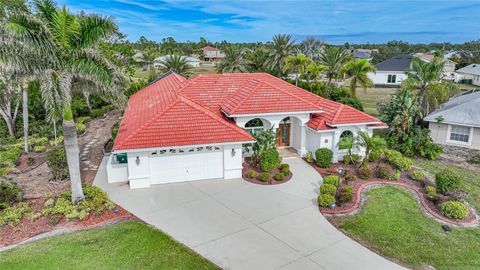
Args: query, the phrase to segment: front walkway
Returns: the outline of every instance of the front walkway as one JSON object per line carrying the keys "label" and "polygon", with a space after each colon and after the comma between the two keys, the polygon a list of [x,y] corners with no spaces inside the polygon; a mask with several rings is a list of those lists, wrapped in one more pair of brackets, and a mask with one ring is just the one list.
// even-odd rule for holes
{"label": "front walkway", "polygon": [[401,269],[401,267],[370,251],[341,233],[320,214],[316,203],[321,177],[315,170],[299,158],[284,159],[289,164],[293,174],[293,179],[283,185],[267,186],[251,184],[240,179],[230,180],[210,180],[182,183],[156,185],[146,189],[130,190],[127,184],[106,184],[105,158],[93,183],[106,191],[112,200],[143,220],[165,232],[221,267],[225,269],[303,269]]}

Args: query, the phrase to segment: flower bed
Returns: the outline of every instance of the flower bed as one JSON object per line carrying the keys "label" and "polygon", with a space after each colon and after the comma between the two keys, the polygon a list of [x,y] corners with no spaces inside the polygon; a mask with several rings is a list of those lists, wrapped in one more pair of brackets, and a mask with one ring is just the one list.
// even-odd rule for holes
{"label": "flower bed", "polygon": [[[286,182],[290,180],[293,176],[291,171],[288,172],[288,174],[284,174],[283,180],[279,180],[275,179],[276,174],[282,173],[280,168],[275,168],[269,173],[267,178],[263,181],[259,179],[261,174],[264,173],[258,166],[253,166],[249,158],[245,158],[245,161],[243,162],[242,177],[245,181],[256,184],[263,185],[272,185],[281,184]],[[249,175],[252,171],[255,172],[255,176]]]}
{"label": "flower bed", "polygon": [[[435,194],[434,198],[429,198],[429,194],[427,188],[434,186],[433,182],[427,178],[420,180],[414,180],[412,175],[417,175],[414,168],[405,171],[401,171],[398,180],[390,180],[377,177],[378,168],[383,168],[386,164],[382,162],[370,162],[370,166],[372,170],[372,176],[365,180],[360,178],[358,167],[354,165],[346,164],[341,162],[332,164],[330,168],[320,168],[314,163],[308,163],[324,177],[331,175],[338,176],[344,180],[338,186],[338,191],[346,186],[350,186],[353,190],[352,195],[352,199],[350,202],[342,203],[337,202],[334,208],[328,207],[320,207],[320,211],[325,214],[350,214],[361,207],[362,199],[362,191],[373,185],[391,185],[398,186],[409,189],[416,193],[423,208],[427,212],[432,216],[440,221],[459,226],[470,226],[477,223],[476,213],[474,209],[468,207],[468,214],[465,218],[457,219],[449,218],[442,214],[441,204],[449,200],[462,201],[465,196],[462,191],[456,190],[450,192],[448,196],[440,194]],[[354,179],[351,177],[345,177],[348,175],[354,176]],[[348,178],[353,181],[344,181]]]}

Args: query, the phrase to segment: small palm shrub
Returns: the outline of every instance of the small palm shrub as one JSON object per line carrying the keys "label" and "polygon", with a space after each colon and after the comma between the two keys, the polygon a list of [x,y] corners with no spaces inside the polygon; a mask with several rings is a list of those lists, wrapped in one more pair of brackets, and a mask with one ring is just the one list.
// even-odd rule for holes
{"label": "small palm shrub", "polygon": [[394,170],[390,165],[386,164],[379,164],[377,167],[376,173],[376,177],[379,178],[384,179],[388,179],[394,174]]}
{"label": "small palm shrub", "polygon": [[334,195],[336,193],[337,189],[338,188],[334,185],[330,184],[322,184],[320,187],[320,194],[327,194]]}
{"label": "small palm shrub", "polygon": [[348,203],[352,201],[353,197],[353,188],[350,186],[345,186],[341,188],[339,192],[339,196],[338,198],[339,202],[343,204],[344,203]]}
{"label": "small palm shrub", "polygon": [[306,156],[306,160],[308,163],[312,163],[314,161],[312,153],[310,152],[311,151],[307,152]]}
{"label": "small palm shrub", "polygon": [[426,187],[427,197],[431,200],[435,200],[437,195],[436,192],[436,188],[432,186],[428,186]]}
{"label": "small palm shrub", "polygon": [[352,182],[353,182],[358,178],[354,175],[349,175],[351,174],[347,175],[344,177],[344,178],[347,183]]}
{"label": "small palm shrub", "polygon": [[284,180],[285,176],[283,173],[277,173],[274,177],[274,178],[276,181],[280,181]]}
{"label": "small palm shrub", "polygon": [[329,184],[333,185],[337,187],[342,183],[342,179],[338,176],[333,175],[329,175],[329,176],[324,177],[323,182],[323,184]]}
{"label": "small palm shrub", "polygon": [[254,170],[251,169],[247,171],[246,176],[251,179],[256,178],[257,174]]}
{"label": "small palm shrub", "polygon": [[333,159],[333,153],[330,149],[326,148],[319,148],[321,149],[317,149],[315,153],[316,158],[316,162],[319,167],[324,168],[329,168]]}
{"label": "small palm shrub", "polygon": [[373,150],[372,150],[369,156],[369,161],[373,162],[378,161],[382,158],[383,153],[383,149],[375,149]]}
{"label": "small palm shrub", "polygon": [[347,155],[343,157],[343,162],[346,164],[357,164],[361,161],[362,157],[360,155],[356,154],[351,154],[353,155]]}
{"label": "small palm shrub", "polygon": [[46,161],[49,168],[50,168],[54,178],[54,180],[58,181],[62,181],[67,179],[69,176],[68,165],[66,160],[66,156],[64,147],[60,146],[59,146],[49,149],[46,153]]}
{"label": "small palm shrub", "polygon": [[416,170],[411,172],[411,178],[414,180],[420,181],[425,179],[425,175],[424,171],[420,170]]}
{"label": "small palm shrub", "polygon": [[22,200],[23,196],[21,190],[17,185],[16,183],[8,181],[0,180],[0,210],[1,210],[10,206],[14,203],[19,202]]}
{"label": "small palm shrub", "polygon": [[469,215],[469,211],[466,205],[460,202],[456,201],[447,201],[441,205],[441,211],[443,215],[449,218],[456,219],[462,219],[468,216]]}
{"label": "small palm shrub", "polygon": [[406,170],[410,169],[413,164],[413,161],[409,158],[403,156],[402,153],[398,152],[399,151],[389,149],[385,149],[384,151],[385,157],[387,162],[395,166],[401,170],[403,171]]}
{"label": "small palm shrub", "polygon": [[290,164],[284,164],[286,163],[280,165],[280,169],[281,173],[282,173],[286,176],[290,174],[289,165]]}
{"label": "small palm shrub", "polygon": [[258,181],[259,180],[263,182],[266,182],[269,178],[270,177],[270,173],[268,172],[261,172],[263,173],[259,173],[258,177]]}
{"label": "small palm shrub", "polygon": [[269,149],[264,152],[260,157],[260,168],[265,172],[269,172],[279,166],[281,161],[281,157],[276,149]]}
{"label": "small palm shrub", "polygon": [[435,175],[435,180],[438,191],[439,190],[443,193],[445,193],[452,189],[461,187],[460,186],[460,182],[461,182],[460,176],[456,174],[453,170],[449,169],[444,169]]}
{"label": "small palm shrub", "polygon": [[319,206],[322,207],[329,207],[333,204],[336,203],[336,198],[329,194],[322,194],[318,196],[317,201]]}
{"label": "small palm shrub", "polygon": [[401,172],[399,170],[395,170],[389,177],[386,178],[389,180],[395,180],[395,181],[399,180],[401,176]]}
{"label": "small palm shrub", "polygon": [[361,167],[358,170],[359,177],[364,180],[369,180],[371,177],[373,173],[371,168],[370,165],[365,165]]}

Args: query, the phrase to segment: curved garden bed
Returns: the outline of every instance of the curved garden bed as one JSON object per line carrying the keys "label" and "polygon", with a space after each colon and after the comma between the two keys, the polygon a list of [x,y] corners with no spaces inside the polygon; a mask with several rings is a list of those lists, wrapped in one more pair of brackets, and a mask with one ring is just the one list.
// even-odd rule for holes
{"label": "curved garden bed", "polygon": [[[293,175],[291,171],[289,170],[288,174],[284,174],[283,180],[279,180],[275,179],[275,176],[280,173],[282,173],[280,168],[273,169],[270,173],[268,178],[264,180],[260,180],[259,177],[261,173],[263,173],[261,169],[257,166],[253,166],[249,159],[247,158],[246,158],[242,165],[243,165],[242,173],[242,177],[245,181],[256,184],[263,185],[273,185],[282,184],[289,181],[292,177]],[[251,174],[251,170],[255,172],[255,177],[250,177],[253,175],[249,175],[249,171]]]}

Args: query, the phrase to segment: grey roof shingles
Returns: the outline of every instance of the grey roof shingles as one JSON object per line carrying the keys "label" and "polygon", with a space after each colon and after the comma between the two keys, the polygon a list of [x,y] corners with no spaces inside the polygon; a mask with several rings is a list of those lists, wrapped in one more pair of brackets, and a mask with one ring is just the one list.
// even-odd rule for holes
{"label": "grey roof shingles", "polygon": [[472,92],[454,97],[447,102],[442,105],[441,107],[424,118],[425,121],[432,122],[437,122],[438,117],[443,118],[443,123],[464,125],[473,126],[480,126],[480,92],[476,92],[472,91]]}
{"label": "grey roof shingles", "polygon": [[467,74],[480,75],[480,64],[472,64],[465,67],[461,68],[456,71],[458,73],[463,73]]}
{"label": "grey roof shingles", "polygon": [[375,65],[377,69],[377,71],[402,71],[402,72],[410,69],[413,56],[411,55],[400,55],[386,60]]}

